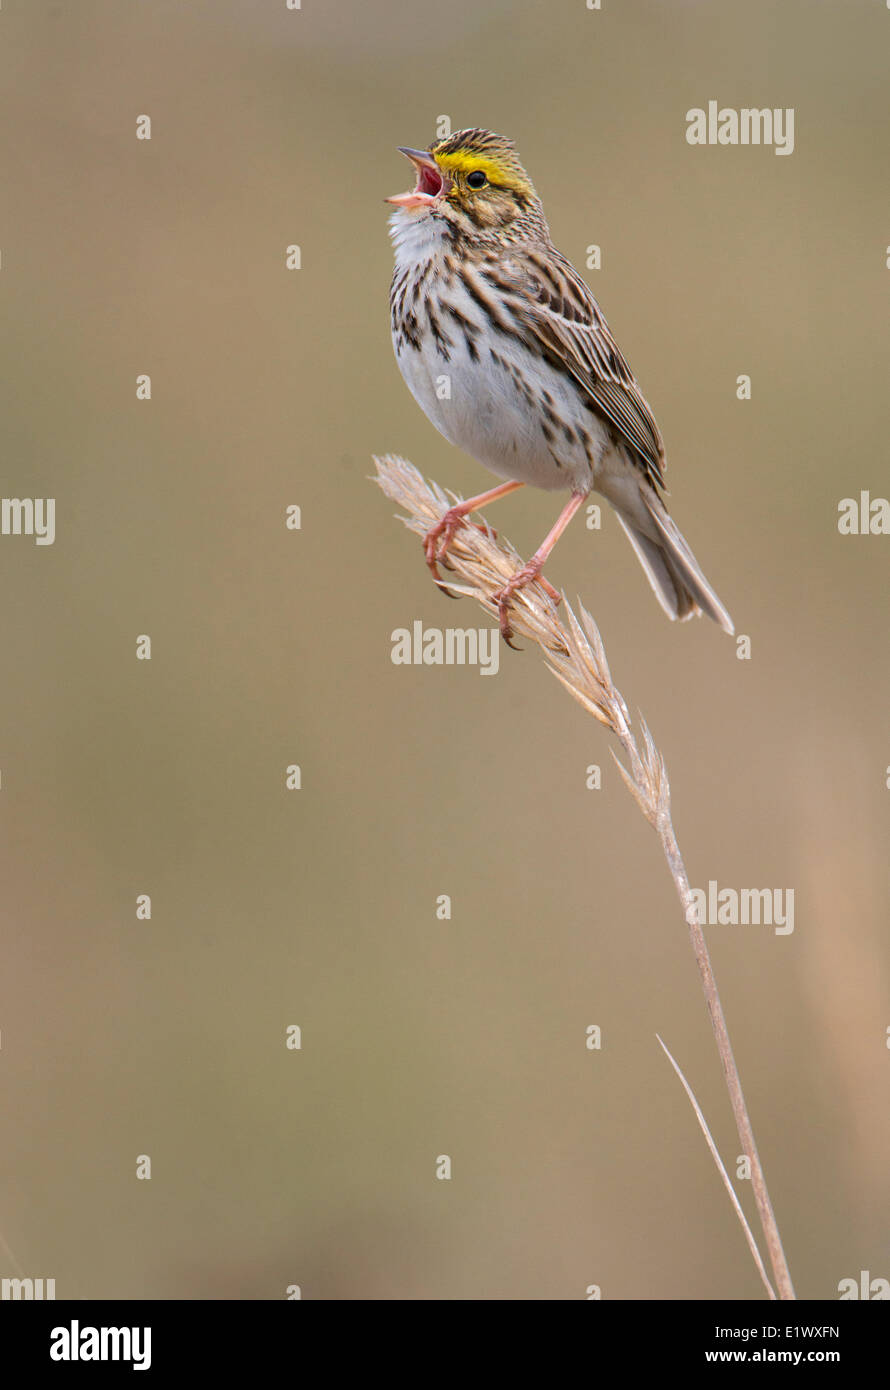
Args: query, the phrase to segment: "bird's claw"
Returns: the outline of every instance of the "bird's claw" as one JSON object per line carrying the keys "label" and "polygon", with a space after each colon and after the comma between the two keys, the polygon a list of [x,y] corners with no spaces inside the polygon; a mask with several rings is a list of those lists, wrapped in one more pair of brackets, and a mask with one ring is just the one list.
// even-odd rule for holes
{"label": "bird's claw", "polygon": [[[468,522],[466,513],[457,506],[446,511],[435,525],[424,536],[423,545],[426,562],[438,586],[447,597],[454,599],[459,596],[450,592],[439,571],[440,563],[448,570],[453,570],[447,559],[447,551],[458,529],[467,524],[474,525],[485,534],[494,537],[498,534],[485,523]],[[504,642],[514,650],[520,650],[511,640],[514,634],[509,617],[509,608],[515,594],[534,580],[538,581],[554,603],[559,604],[561,596],[540,573],[541,561],[536,558],[521,569],[502,588],[492,595],[492,601],[497,607],[499,629]]]}
{"label": "bird's claw", "polygon": [[540,573],[540,566],[530,563],[524,567],[505,585],[492,595],[492,600],[497,606],[499,628],[504,641],[514,650],[520,650],[511,640],[513,633],[509,618],[509,607],[516,593],[534,581],[538,582],[555,604],[559,604],[561,596]]}
{"label": "bird's claw", "polygon": [[511,640],[514,635],[509,616],[509,608],[514,595],[522,585],[516,583],[518,576],[492,595],[492,602],[497,605],[498,622],[501,635],[505,643],[513,650],[520,650]]}
{"label": "bird's claw", "polygon": [[435,580],[440,581],[438,566],[439,561],[444,561],[445,554],[462,519],[460,514],[451,509],[444,514],[440,519],[425,535],[423,545],[426,562]]}
{"label": "bird's claw", "polygon": [[446,511],[440,519],[425,535],[423,545],[426,562],[434,578],[441,584],[441,577],[438,569],[439,563],[449,570],[453,570],[446,557],[447,551],[458,529],[464,525],[471,524],[484,533],[493,536],[497,534],[486,525],[468,521],[466,513],[455,507]]}

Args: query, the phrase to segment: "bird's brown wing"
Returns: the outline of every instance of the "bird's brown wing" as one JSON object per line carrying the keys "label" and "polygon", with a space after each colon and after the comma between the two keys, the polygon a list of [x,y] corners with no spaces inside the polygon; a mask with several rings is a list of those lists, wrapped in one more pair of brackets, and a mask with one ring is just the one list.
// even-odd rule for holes
{"label": "bird's brown wing", "polygon": [[531,350],[545,353],[577,382],[594,408],[633,451],[651,482],[664,488],[665,459],[663,441],[651,411],[613,337],[592,293],[570,263],[553,249],[514,248],[489,262],[482,271],[485,278],[499,293]]}

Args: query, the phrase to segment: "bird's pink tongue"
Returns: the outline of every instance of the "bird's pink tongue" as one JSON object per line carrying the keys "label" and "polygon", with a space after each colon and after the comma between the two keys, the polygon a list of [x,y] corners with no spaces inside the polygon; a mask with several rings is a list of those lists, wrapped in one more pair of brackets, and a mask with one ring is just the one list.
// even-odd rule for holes
{"label": "bird's pink tongue", "polygon": [[438,170],[425,165],[419,167],[417,188],[414,193],[421,193],[434,197],[441,193],[443,185],[443,180]]}
{"label": "bird's pink tongue", "polygon": [[391,204],[403,207],[417,207],[430,205],[441,193],[443,189],[443,179],[437,169],[426,164],[417,166],[417,183],[414,190],[390,197],[385,200]]}

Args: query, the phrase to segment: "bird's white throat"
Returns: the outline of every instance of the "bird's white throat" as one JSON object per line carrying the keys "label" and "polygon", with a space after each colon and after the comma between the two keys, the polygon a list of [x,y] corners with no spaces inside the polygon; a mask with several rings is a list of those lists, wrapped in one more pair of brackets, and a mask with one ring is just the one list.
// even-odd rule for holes
{"label": "bird's white throat", "polygon": [[420,214],[415,210],[399,208],[393,212],[389,220],[390,236],[394,244],[396,264],[400,268],[408,268],[426,263],[443,245],[443,228],[440,219],[425,211]]}

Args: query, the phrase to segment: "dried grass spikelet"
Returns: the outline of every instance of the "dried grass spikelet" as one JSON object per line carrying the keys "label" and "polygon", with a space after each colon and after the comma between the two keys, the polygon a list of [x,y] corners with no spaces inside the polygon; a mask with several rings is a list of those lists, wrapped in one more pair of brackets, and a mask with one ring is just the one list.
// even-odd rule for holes
{"label": "dried grass spikelet", "polygon": [[[709,954],[671,818],[669,784],[664,761],[643,718],[635,735],[624,699],[613,682],[600,633],[590,613],[579,603],[580,620],[564,596],[560,607],[537,580],[519,591],[511,601],[510,616],[513,632],[539,645],[553,674],[583,708],[613,733],[626,755],[626,767],[616,758],[622,777],[660,841],[687,924],[742,1149],[751,1162],[752,1189],[780,1299],[793,1299],[795,1294],[762,1169]],[[445,581],[442,586],[452,593],[473,596],[496,621],[498,608],[491,597],[523,566],[516,549],[484,525],[470,524],[459,527],[448,549],[448,565],[464,584]],[[375,458],[377,482],[385,494],[409,513],[399,519],[416,534],[422,537],[459,498],[426,481],[414,466],[396,455]],[[727,1189],[732,1193],[732,1185],[709,1134],[694,1096],[676,1062],[671,1058],[696,1111]],[[776,1297],[737,1199],[736,1209],[769,1296]]]}
{"label": "dried grass spikelet", "polygon": [[[657,826],[659,816],[669,814],[670,791],[664,764],[645,722],[641,720],[639,742],[633,731],[625,701],[613,681],[598,627],[589,612],[579,603],[580,622],[564,595],[559,607],[537,581],[516,593],[511,605],[511,625],[516,635],[535,642],[542,649],[550,670],[581,706],[616,736],[627,756],[628,768],[616,759],[622,776],[650,824]],[[448,591],[474,597],[496,621],[498,608],[491,597],[524,563],[514,547],[484,526],[469,524],[458,528],[448,550],[448,565],[466,584],[445,582]],[[416,535],[423,536],[459,498],[426,481],[415,467],[398,456],[375,457],[378,483],[386,496],[406,509],[410,515],[400,518]]]}

